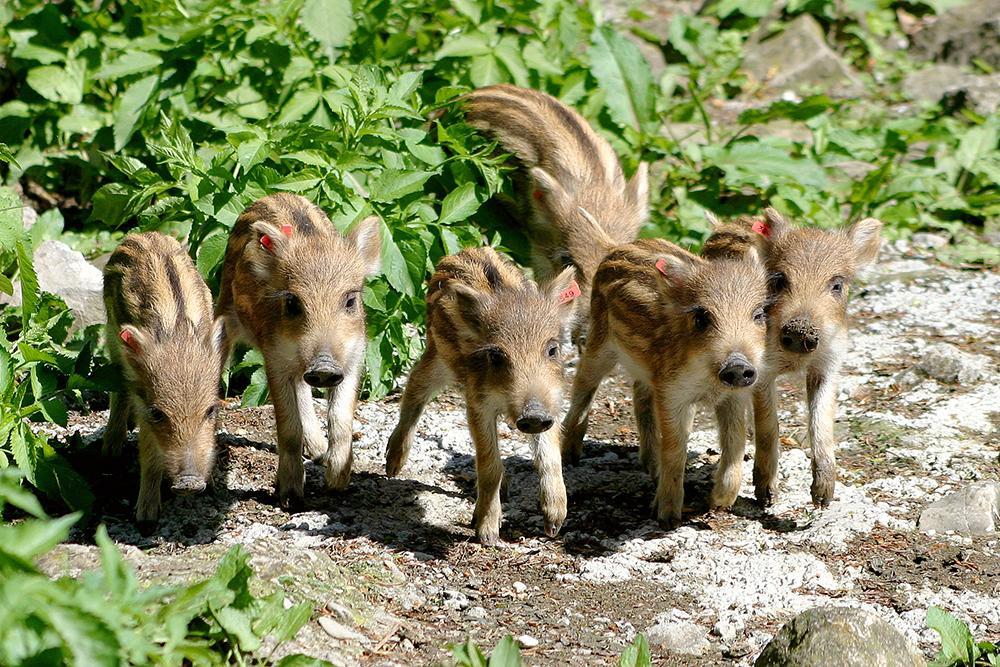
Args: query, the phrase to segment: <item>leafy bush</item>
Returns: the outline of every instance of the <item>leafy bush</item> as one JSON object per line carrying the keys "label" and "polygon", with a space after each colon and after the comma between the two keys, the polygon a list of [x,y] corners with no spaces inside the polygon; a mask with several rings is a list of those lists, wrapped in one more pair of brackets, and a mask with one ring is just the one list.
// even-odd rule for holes
{"label": "leafy bush", "polygon": [[933,606],[927,610],[926,621],[927,626],[937,632],[940,636],[942,647],[932,663],[933,667],[968,667],[983,666],[1000,667],[1000,647],[988,641],[976,642],[966,624],[940,608]]}
{"label": "leafy bush", "polygon": [[[141,587],[102,526],[95,536],[101,552],[101,569],[78,577],[48,578],[32,562],[66,538],[79,513],[49,520],[33,495],[20,487],[15,469],[0,470],[0,517],[8,502],[32,517],[12,525],[0,524],[0,664],[107,666],[128,665],[197,665],[260,664],[283,643],[289,641],[311,617],[312,605],[303,602],[286,609],[284,595],[280,590],[261,598],[252,591],[253,575],[247,552],[236,546],[222,558],[213,577],[181,587]],[[323,665],[329,663],[293,654],[276,663],[287,666]],[[270,643],[268,654],[259,654],[266,638]]]}

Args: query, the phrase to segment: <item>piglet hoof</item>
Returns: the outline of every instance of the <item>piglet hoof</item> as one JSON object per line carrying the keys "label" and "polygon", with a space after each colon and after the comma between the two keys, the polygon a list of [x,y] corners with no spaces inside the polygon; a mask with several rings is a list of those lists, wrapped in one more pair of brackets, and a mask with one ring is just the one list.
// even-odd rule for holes
{"label": "piglet hoof", "polygon": [[491,529],[479,528],[477,531],[477,538],[480,544],[484,546],[491,547],[498,546],[500,543],[499,533],[498,529]]}
{"label": "piglet hoof", "polygon": [[136,520],[136,528],[140,535],[144,537],[148,537],[154,534],[158,527],[158,520]]}
{"label": "piglet hoof", "polygon": [[755,489],[755,497],[758,505],[762,508],[767,508],[773,505],[775,498],[775,494],[771,488],[762,488],[758,489]]}
{"label": "piglet hoof", "polygon": [[577,465],[580,461],[582,454],[582,445],[578,447],[574,446],[567,447],[562,450],[562,462],[567,465]]}
{"label": "piglet hoof", "polygon": [[308,460],[319,463],[324,458],[327,453],[328,448],[328,444],[326,440],[320,440],[314,441],[306,439],[303,445],[303,457]]}
{"label": "piglet hoof", "polygon": [[401,443],[397,443],[394,438],[390,438],[386,458],[386,475],[389,477],[395,477],[399,475],[406,461],[406,449]]}
{"label": "piglet hoof", "polygon": [[325,473],[325,480],[328,489],[339,492],[344,491],[349,487],[351,476],[351,469],[348,468],[337,473],[328,467]]}
{"label": "piglet hoof", "polygon": [[832,479],[826,480],[814,479],[811,489],[811,495],[813,504],[819,508],[825,508],[829,506],[834,496],[835,481]]}
{"label": "piglet hoof", "polygon": [[554,538],[558,536],[563,524],[563,520],[554,520],[546,519],[544,521],[544,525],[543,529],[546,536],[550,538]]}
{"label": "piglet hoof", "polygon": [[298,513],[304,510],[304,497],[301,495],[293,493],[286,494],[279,494],[279,506],[284,510],[290,514]]}

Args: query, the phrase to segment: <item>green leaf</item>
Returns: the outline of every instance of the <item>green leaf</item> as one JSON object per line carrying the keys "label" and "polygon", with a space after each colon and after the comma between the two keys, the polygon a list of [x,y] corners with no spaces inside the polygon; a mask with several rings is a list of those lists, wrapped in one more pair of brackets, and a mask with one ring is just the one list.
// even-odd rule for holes
{"label": "green leaf", "polygon": [[639,633],[635,638],[632,644],[628,646],[619,659],[619,667],[651,667],[652,662],[650,650],[648,642],[644,634]]}
{"label": "green leaf", "polygon": [[477,196],[475,184],[468,182],[461,185],[448,194],[442,202],[439,224],[444,225],[449,225],[466,219],[477,211],[481,205]]}
{"label": "green leaf", "polygon": [[78,104],[82,101],[83,93],[83,73],[76,68],[65,68],[54,65],[45,65],[29,70],[26,77],[27,84],[46,99],[52,102],[70,104]]}
{"label": "green leaf", "polygon": [[282,610],[280,618],[271,633],[273,637],[279,644],[289,641],[294,638],[301,628],[308,623],[312,615],[312,605],[308,603],[301,603],[286,610]]}
{"label": "green leaf", "polygon": [[505,635],[497,644],[489,656],[488,667],[521,667],[522,660],[519,648],[511,635]]}
{"label": "green leaf", "polygon": [[78,521],[81,515],[74,513],[55,519],[41,519],[24,521],[17,524],[0,526],[0,550],[25,560],[30,560],[50,550],[68,537],[70,527]]}
{"label": "green leaf", "polygon": [[407,263],[399,247],[394,241],[391,232],[383,224],[382,257],[383,273],[391,286],[397,291],[407,295],[413,295],[415,291],[414,285],[410,276]]}
{"label": "green leaf", "polygon": [[808,187],[823,188],[827,185],[826,175],[820,166],[811,160],[791,157],[787,151],[772,145],[754,141],[735,143],[727,148],[714,145],[704,146],[703,155],[708,162],[720,168],[724,171],[731,186],[751,185],[764,190],[777,182],[788,182]]}
{"label": "green leaf", "polygon": [[72,657],[71,664],[80,667],[115,667],[121,663],[119,655],[120,646],[114,632],[100,618],[78,607],[63,607],[55,604],[45,606],[42,612],[55,632],[61,636]]}
{"label": "green leaf", "polygon": [[977,648],[967,625],[939,607],[933,606],[927,609],[926,620],[927,626],[938,633],[941,639],[942,649],[936,659],[936,663],[948,665],[957,663],[963,665],[973,665],[978,656]]}
{"label": "green leaf", "polygon": [[492,48],[486,36],[479,32],[469,32],[460,34],[445,41],[444,45],[435,53],[435,61],[453,57],[467,57],[488,55],[492,53]]}
{"label": "green leaf", "polygon": [[115,150],[120,152],[129,141],[141,116],[159,84],[159,76],[154,74],[146,77],[130,85],[122,95],[114,115],[113,132]]}
{"label": "green leaf", "polygon": [[956,155],[957,162],[966,170],[974,171],[978,161],[997,150],[999,123],[995,121],[971,128],[962,137]]}
{"label": "green leaf", "polygon": [[340,47],[346,45],[354,29],[355,24],[352,14],[352,6],[350,0],[306,0],[300,16],[304,28],[311,36],[322,44],[331,47]]}
{"label": "green leaf", "polygon": [[208,278],[211,273],[221,262],[224,256],[228,241],[228,235],[224,233],[216,233],[205,238],[201,243],[198,249],[198,254],[196,264],[199,271],[203,277]]}
{"label": "green leaf", "polygon": [[739,115],[738,122],[745,125],[759,124],[778,119],[787,119],[799,121],[808,120],[834,107],[834,102],[825,95],[814,95],[797,102],[780,100],[760,109],[747,109]]}
{"label": "green leaf", "polygon": [[163,62],[161,57],[155,54],[138,50],[128,50],[114,60],[100,68],[93,76],[98,79],[113,78],[119,78],[133,74],[146,73],[159,67]]}
{"label": "green leaf", "polygon": [[465,643],[452,645],[450,648],[457,664],[460,667],[487,667],[487,662],[485,656],[476,644],[469,638]]}
{"label": "green leaf", "polygon": [[621,127],[631,127],[637,130],[651,129],[655,123],[655,89],[650,67],[636,45],[605,24],[593,31],[591,38],[590,56],[592,72],[605,93],[606,105],[613,120]]}
{"label": "green leaf", "polygon": [[421,190],[425,182],[432,176],[433,172],[396,169],[385,169],[371,186],[371,198],[376,202],[391,203],[407,195]]}
{"label": "green leaf", "polygon": [[22,312],[22,326],[27,330],[31,314],[36,310],[40,297],[40,290],[37,275],[34,269],[32,251],[29,238],[25,235],[22,239],[16,241],[15,245],[17,261],[21,284]]}

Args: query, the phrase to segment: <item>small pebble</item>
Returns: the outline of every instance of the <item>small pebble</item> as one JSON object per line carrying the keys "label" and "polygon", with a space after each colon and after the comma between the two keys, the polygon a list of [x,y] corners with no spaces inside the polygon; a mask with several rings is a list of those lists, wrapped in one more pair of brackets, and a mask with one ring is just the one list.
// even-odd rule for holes
{"label": "small pebble", "polygon": [[532,636],[526,634],[518,636],[517,640],[520,646],[527,649],[533,648],[538,646],[539,640]]}

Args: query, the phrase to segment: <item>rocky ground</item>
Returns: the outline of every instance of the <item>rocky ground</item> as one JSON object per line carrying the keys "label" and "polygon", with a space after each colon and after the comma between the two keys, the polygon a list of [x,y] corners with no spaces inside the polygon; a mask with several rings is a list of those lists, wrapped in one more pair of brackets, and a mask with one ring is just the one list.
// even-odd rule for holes
{"label": "rocky ground", "polygon": [[[1000,640],[1000,535],[926,534],[916,524],[925,506],[976,481],[998,479],[1000,274],[942,268],[925,256],[933,237],[887,247],[880,264],[866,275],[853,296],[854,336],[842,383],[838,424],[841,479],[835,502],[823,512],[811,508],[801,387],[783,384],[781,496],[768,512],[754,505],[748,463],[742,495],[731,513],[706,513],[705,502],[718,453],[711,415],[699,414],[689,449],[686,520],[680,528],[666,533],[649,517],[653,483],[639,465],[626,380],[619,375],[602,385],[582,462],[565,470],[570,514],[559,538],[542,539],[536,481],[526,441],[503,426],[501,445],[510,482],[500,548],[481,548],[469,527],[475,490],[472,451],[460,399],[452,392],[437,399],[423,418],[409,463],[398,480],[383,476],[385,443],[397,417],[397,398],[361,404],[356,417],[355,472],[350,490],[337,496],[324,490],[320,468],[308,466],[306,511],[291,515],[277,508],[271,491],[276,465],[272,410],[228,408],[222,417],[221,460],[211,492],[200,497],[170,499],[158,532],[143,538],[130,521],[138,474],[91,465],[108,530],[146,581],[171,581],[208,573],[219,556],[233,544],[245,545],[264,584],[282,586],[293,600],[315,600],[319,614],[289,647],[345,664],[423,665],[447,661],[446,644],[470,637],[487,647],[509,632],[520,640],[528,664],[610,664],[638,631],[648,634],[657,663],[749,665],[782,623],[806,608],[828,604],[864,608],[889,622],[930,655],[937,637],[923,626],[926,608],[936,604],[970,622],[977,638]],[[96,552],[82,532],[47,559],[45,566],[52,574],[73,574],[96,563]],[[74,416],[71,427],[85,443],[98,439],[107,413]]]}

